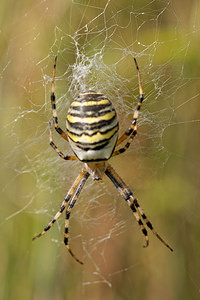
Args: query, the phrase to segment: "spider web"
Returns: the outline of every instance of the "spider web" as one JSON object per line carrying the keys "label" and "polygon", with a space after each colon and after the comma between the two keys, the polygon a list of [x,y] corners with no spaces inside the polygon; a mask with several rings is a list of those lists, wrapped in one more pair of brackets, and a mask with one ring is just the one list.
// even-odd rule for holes
{"label": "spider web", "polygon": [[[121,134],[128,128],[139,97],[137,75],[133,59],[135,56],[139,64],[145,98],[138,121],[138,134],[129,150],[121,156],[111,160],[112,164],[136,194],[142,195],[142,187],[147,185],[148,181],[164,171],[171,157],[183,155],[175,140],[169,141],[171,135],[181,127],[197,130],[199,119],[194,106],[199,98],[199,90],[194,88],[199,76],[196,68],[190,69],[191,64],[195,65],[190,54],[196,46],[196,42],[199,31],[198,14],[194,4],[190,10],[191,24],[185,29],[183,15],[178,5],[170,1],[109,1],[74,1],[63,4],[59,3],[55,6],[48,1],[39,1],[29,9],[19,12],[11,25],[18,27],[18,33],[14,30],[9,42],[8,50],[4,58],[1,74],[2,86],[9,77],[8,89],[2,92],[4,99],[6,94],[10,100],[9,104],[5,104],[5,119],[3,127],[9,147],[3,146],[4,166],[9,172],[9,177],[3,183],[3,193],[7,192],[10,186],[19,182],[25,183],[19,204],[4,220],[4,224],[23,211],[46,225],[55,214],[63,198],[81,169],[81,163],[73,162],[63,162],[48,145],[49,134],[48,123],[53,118],[50,103],[51,84],[54,56],[58,54],[55,89],[59,125],[65,130],[65,116],[70,103],[79,92],[91,89],[103,92],[113,103],[118,114]],[[89,178],[71,215],[70,242],[76,254],[80,253],[90,266],[83,284],[85,286],[103,282],[111,288],[113,277],[120,273],[124,273],[136,266],[125,265],[106,275],[105,267],[110,258],[110,251],[117,251],[116,247],[122,251],[123,235],[128,239],[128,232],[134,220],[131,214],[127,216],[127,207],[106,178],[103,183],[95,185]],[[63,215],[48,235],[52,241],[62,247]],[[54,143],[66,154],[72,154],[70,146],[53,131]],[[134,243],[140,248],[141,238],[138,232],[138,240]],[[32,20],[38,12],[38,18],[33,27]],[[148,208],[143,199],[142,206]],[[5,30],[0,33],[5,36]],[[132,229],[137,232],[136,226]]]}

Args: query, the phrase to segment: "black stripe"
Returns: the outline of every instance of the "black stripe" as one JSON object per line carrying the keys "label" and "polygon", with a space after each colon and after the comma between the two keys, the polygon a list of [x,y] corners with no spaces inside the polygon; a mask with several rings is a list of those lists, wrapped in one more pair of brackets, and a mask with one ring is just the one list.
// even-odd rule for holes
{"label": "black stripe", "polygon": [[125,148],[128,148],[130,146],[130,142],[128,142],[125,144]]}
{"label": "black stripe", "polygon": [[136,107],[136,111],[139,111],[141,106],[142,105],[137,105]]}
{"label": "black stripe", "polygon": [[135,130],[134,129],[133,136],[136,136],[137,135],[137,131]]}
{"label": "black stripe", "polygon": [[81,106],[83,105],[77,106],[73,106],[73,102],[70,108],[71,109],[78,111],[85,111],[83,112],[91,111],[96,112],[100,110],[104,109],[112,105],[110,104],[112,103],[103,104],[89,105],[83,106],[85,105]]}
{"label": "black stripe", "polygon": [[130,207],[134,213],[135,211],[136,213],[136,209],[134,204],[133,202],[130,206]]}
{"label": "black stripe", "polygon": [[84,131],[79,134],[74,132],[67,129],[67,133],[68,132],[76,136],[82,137],[80,136],[84,135],[89,136],[91,137],[97,134],[98,133],[102,134],[102,135],[106,134],[110,131],[112,131],[115,127],[117,131],[118,129],[118,124],[104,131],[98,130],[97,130],[90,134],[86,131]]}
{"label": "black stripe", "polygon": [[121,153],[123,153],[127,150],[124,148],[122,148],[118,150],[120,154]]}
{"label": "black stripe", "polygon": [[108,143],[116,133],[115,131],[112,136],[106,139],[101,140],[97,142],[91,143],[76,142],[73,141],[74,140],[70,138],[70,136],[68,137],[77,145],[75,146],[80,146],[80,149],[83,145],[83,147],[86,146],[90,146],[97,145],[101,146],[99,145],[103,143]]}
{"label": "black stripe", "polygon": [[144,98],[142,93],[139,98],[139,101],[141,104]]}
{"label": "black stripe", "polygon": [[66,120],[70,127],[71,126],[73,128],[83,130],[91,130],[100,129],[111,124],[115,119],[116,117],[116,115],[114,115],[113,118],[112,118],[108,120],[103,120],[92,123],[93,124],[82,122],[70,122],[68,119]]}
{"label": "black stripe", "polygon": [[145,224],[152,230],[153,228],[152,224],[149,222],[149,221]]}
{"label": "black stripe", "polygon": [[88,152],[86,151],[92,150],[96,151],[94,150],[100,150],[104,148],[108,143],[109,142],[105,142],[104,144],[94,147],[84,147],[81,145],[75,145],[82,150]]}
{"label": "black stripe", "polygon": [[57,149],[57,148],[53,141],[51,141],[50,144],[53,148],[53,149]]}
{"label": "black stripe", "polygon": [[[84,147],[82,148],[86,147],[95,146],[95,145],[100,146],[101,144],[108,143],[108,142],[110,139],[111,138],[107,139],[104,139],[104,140],[92,143],[88,143],[78,142],[73,142],[77,145],[76,146]],[[90,148],[93,149],[93,148],[94,147]]]}
{"label": "black stripe", "polygon": [[149,235],[148,234],[146,229],[144,228],[143,227],[142,231],[145,236]]}
{"label": "black stripe", "polygon": [[[107,99],[102,93],[98,93],[94,91],[90,90],[92,91],[87,91],[80,94],[78,96],[76,100],[76,101],[83,102],[90,101],[94,101],[98,98],[101,98],[103,101],[103,99]],[[90,94],[91,93],[93,94]]]}
{"label": "black stripe", "polygon": [[51,102],[55,102],[55,94],[53,93],[51,93]]}
{"label": "black stripe", "polygon": [[60,212],[61,214],[64,210],[65,208],[64,204],[62,207],[61,205]]}
{"label": "black stripe", "polygon": [[[61,133],[62,135],[63,131],[60,127],[56,126],[55,129],[60,135]],[[57,124],[58,122],[56,117],[56,120],[54,124]]]}
{"label": "black stripe", "polygon": [[65,237],[64,240],[64,244],[67,245],[68,245],[68,238]]}
{"label": "black stripe", "polygon": [[134,131],[132,130],[134,129],[130,128],[124,133],[128,136]]}
{"label": "black stripe", "polygon": [[70,215],[70,212],[68,211],[66,211],[66,219],[69,219]]}
{"label": "black stripe", "polygon": [[122,185],[116,180],[108,169],[106,169],[105,173],[111,180],[116,187],[116,188],[121,190],[122,189]]}
{"label": "black stripe", "polygon": [[141,219],[139,219],[138,222],[138,224],[142,226],[143,224]]}
{"label": "black stripe", "polygon": [[44,228],[44,231],[46,231],[50,229],[52,227],[48,225]]}
{"label": "black stripe", "polygon": [[147,219],[146,215],[144,213],[141,215],[144,220]]}
{"label": "black stripe", "polygon": [[135,205],[138,209],[139,205],[136,198],[135,197],[134,202]]}
{"label": "black stripe", "polygon": [[50,228],[50,226],[48,224],[44,229],[44,231],[48,231]]}

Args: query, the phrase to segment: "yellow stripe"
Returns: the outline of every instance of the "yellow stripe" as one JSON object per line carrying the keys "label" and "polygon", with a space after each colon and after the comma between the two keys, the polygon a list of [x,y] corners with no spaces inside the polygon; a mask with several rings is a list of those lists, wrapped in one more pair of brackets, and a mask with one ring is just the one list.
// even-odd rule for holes
{"label": "yellow stripe", "polygon": [[134,117],[134,119],[138,119],[139,114],[139,110],[136,110],[134,113],[133,119]]}
{"label": "yellow stripe", "polygon": [[74,101],[71,105],[71,107],[86,106],[95,105],[99,106],[97,105],[108,104],[109,102],[109,100],[107,99],[102,99],[104,100],[96,101],[90,101],[82,102]]}
{"label": "yellow stripe", "polygon": [[57,113],[55,109],[53,109],[53,117],[57,117]]}
{"label": "yellow stripe", "polygon": [[116,125],[116,127],[105,134],[103,134],[99,133],[99,132],[92,136],[91,137],[84,134],[80,135],[82,136],[77,136],[72,134],[68,132],[68,135],[74,142],[89,143],[91,144],[97,142],[102,142],[100,141],[106,139],[110,139],[110,138],[114,133],[118,131],[118,127]]}
{"label": "yellow stripe", "polygon": [[102,93],[100,93],[93,91],[89,91],[87,92],[78,94],[81,95],[79,96],[84,95],[93,94],[98,95],[102,95]]}
{"label": "yellow stripe", "polygon": [[69,219],[65,219],[65,227],[67,227],[68,229],[69,225]]}
{"label": "yellow stripe", "polygon": [[75,122],[82,123],[86,123],[90,124],[98,122],[102,120],[109,120],[113,118],[116,114],[115,111],[111,111],[113,112],[110,112],[105,115],[97,117],[88,117],[84,118],[72,116],[71,115],[67,115],[67,120],[72,123],[77,123]]}

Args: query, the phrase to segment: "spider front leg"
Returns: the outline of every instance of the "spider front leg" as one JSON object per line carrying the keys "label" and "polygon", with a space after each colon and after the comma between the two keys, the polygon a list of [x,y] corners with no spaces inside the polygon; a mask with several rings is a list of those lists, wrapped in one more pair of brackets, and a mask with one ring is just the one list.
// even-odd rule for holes
{"label": "spider front leg", "polygon": [[129,138],[125,146],[113,152],[112,156],[115,156],[120,154],[126,151],[130,145],[137,133],[137,121],[139,114],[140,109],[144,98],[143,95],[143,90],[142,90],[140,74],[138,65],[136,60],[134,57],[134,61],[136,66],[138,76],[139,92],[139,100],[137,105],[133,116],[133,120],[130,127],[118,140],[116,144],[116,146],[120,145],[122,142],[128,138]]}
{"label": "spider front leg", "polygon": [[149,242],[148,235],[146,228],[145,228],[143,223],[144,221],[146,225],[162,243],[168,248],[172,251],[174,250],[160,237],[160,236],[155,230],[145,214],[139,205],[138,201],[136,199],[131,191],[125,183],[109,164],[105,172],[105,173],[110,179],[128,204],[130,208],[131,208],[138,223],[145,237],[146,241],[146,243],[145,247],[148,246]]}
{"label": "spider front leg", "polygon": [[58,120],[56,108],[55,97],[55,74],[56,66],[57,56],[55,56],[55,58],[53,70],[52,89],[51,87],[51,102],[53,114],[53,122],[55,130],[67,141],[68,141],[68,138],[66,133],[60,128],[58,124]]}
{"label": "spider front leg", "polygon": [[54,143],[53,140],[52,133],[51,122],[49,122],[50,139],[50,145],[57,153],[62,159],[67,160],[77,160],[79,159],[75,156],[65,156],[57,147]]}

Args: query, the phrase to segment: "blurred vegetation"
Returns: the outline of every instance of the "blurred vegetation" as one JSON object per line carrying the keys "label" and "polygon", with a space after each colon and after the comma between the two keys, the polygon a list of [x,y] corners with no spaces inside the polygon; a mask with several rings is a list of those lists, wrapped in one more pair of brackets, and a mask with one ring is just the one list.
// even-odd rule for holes
{"label": "blurred vegetation", "polygon": [[[200,32],[200,8],[198,0],[188,1],[118,1],[63,1],[7,1],[3,0],[1,4],[0,19],[0,87],[1,107],[0,111],[1,129],[1,178],[1,216],[0,253],[1,260],[0,275],[0,300],[17,299],[52,299],[56,300],[67,299],[141,299],[186,300],[200,298],[200,241],[199,162],[200,60],[199,56]],[[125,155],[112,160],[113,166],[136,194],[155,227],[174,249],[174,253],[170,253],[150,232],[150,247],[144,250],[142,246],[143,241],[135,220],[109,181],[105,178],[104,185],[93,186],[91,180],[81,195],[80,208],[73,213],[70,231],[71,244],[76,255],[84,259],[85,265],[81,267],[71,259],[63,245],[63,215],[59,223],[47,235],[32,244],[31,239],[35,234],[40,232],[57,210],[67,190],[81,168],[70,162],[67,168],[49,148],[47,123],[51,115],[50,106],[45,105],[49,100],[51,75],[54,55],[60,50],[60,61],[58,76],[66,71],[68,63],[73,63],[75,59],[71,40],[69,37],[69,49],[62,53],[61,41],[55,33],[56,25],[63,35],[78,36],[79,46],[87,55],[92,56],[104,45],[104,62],[109,65],[116,63],[117,72],[126,79],[133,75],[132,67],[127,55],[120,61],[123,56],[122,48],[142,55],[139,62],[145,93],[149,99],[145,103],[152,114],[159,109],[164,111],[160,124],[165,118],[170,124],[163,127],[162,140],[163,153],[150,152],[157,139],[141,140],[142,153],[136,153],[133,148]],[[163,86],[161,95],[150,105],[154,83]],[[109,228],[116,230],[104,243],[98,243],[98,239],[109,232]],[[97,204],[89,206],[85,204],[96,194]],[[106,216],[105,211],[112,211],[113,205],[116,212],[113,219]],[[63,79],[56,83],[61,97],[61,86],[67,85]],[[142,137],[148,129],[148,125],[140,129]],[[39,150],[42,154],[38,160],[30,157],[36,157]],[[125,88],[131,89],[131,79]],[[44,73],[49,75],[45,83]],[[157,79],[153,76],[163,74]],[[163,95],[167,101],[162,103]],[[169,83],[164,81],[170,77]],[[87,256],[92,252],[92,258]]]}

